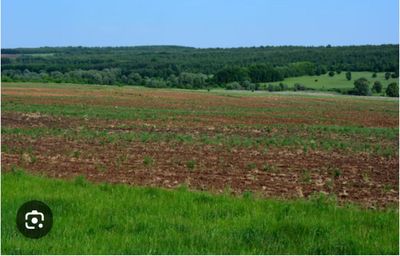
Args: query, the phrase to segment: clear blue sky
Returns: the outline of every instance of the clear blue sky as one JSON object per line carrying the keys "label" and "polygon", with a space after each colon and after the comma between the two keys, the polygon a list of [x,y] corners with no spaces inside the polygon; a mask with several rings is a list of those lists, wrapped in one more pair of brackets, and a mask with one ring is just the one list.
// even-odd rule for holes
{"label": "clear blue sky", "polygon": [[399,18],[398,9],[398,0],[2,0],[1,21],[1,42],[3,48],[50,46],[120,46],[143,45],[179,45],[199,47],[227,47],[273,45],[341,45],[398,43]]}

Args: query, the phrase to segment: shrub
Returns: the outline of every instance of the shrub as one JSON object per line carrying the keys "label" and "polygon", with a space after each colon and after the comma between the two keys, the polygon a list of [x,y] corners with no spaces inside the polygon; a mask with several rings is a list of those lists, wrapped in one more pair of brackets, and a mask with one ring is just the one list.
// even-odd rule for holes
{"label": "shrub", "polygon": [[392,83],[390,84],[389,84],[386,90],[386,92],[387,96],[392,97],[399,97],[399,87],[397,83]]}
{"label": "shrub", "polygon": [[242,89],[241,85],[237,82],[231,82],[227,84],[226,84],[225,88],[228,90],[238,90]]}
{"label": "shrub", "polygon": [[333,71],[329,71],[328,75],[331,77],[333,77],[335,74],[335,72]]}
{"label": "shrub", "polygon": [[274,91],[281,91],[288,90],[288,86],[282,83],[281,83],[278,85],[268,84],[267,88],[266,89],[271,92]]}
{"label": "shrub", "polygon": [[297,91],[302,91],[306,90],[306,88],[303,84],[297,83],[294,85],[294,90]]}
{"label": "shrub", "polygon": [[368,96],[371,95],[371,90],[369,85],[369,81],[365,78],[358,78],[354,83],[353,94],[358,95]]}
{"label": "shrub", "polygon": [[390,77],[392,75],[388,72],[386,72],[385,74],[385,78],[387,81]]}
{"label": "shrub", "polygon": [[281,83],[279,83],[279,87],[281,91],[288,90],[288,85]]}
{"label": "shrub", "polygon": [[351,72],[346,72],[346,79],[350,81],[352,78]]}
{"label": "shrub", "polygon": [[253,91],[258,89],[258,85],[257,87],[256,84],[253,83],[247,80],[241,83],[241,88],[242,86],[245,90],[249,90]]}
{"label": "shrub", "polygon": [[375,81],[373,87],[372,86],[372,91],[377,93],[381,93],[383,88],[382,84],[378,81]]}

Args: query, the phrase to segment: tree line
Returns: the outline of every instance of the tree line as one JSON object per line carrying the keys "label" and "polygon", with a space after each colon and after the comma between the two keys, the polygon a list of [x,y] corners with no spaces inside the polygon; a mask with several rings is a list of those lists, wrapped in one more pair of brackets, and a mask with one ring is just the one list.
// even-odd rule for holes
{"label": "tree line", "polygon": [[274,47],[209,48],[205,49],[175,46],[108,47],[57,47],[2,49],[2,81],[26,81],[101,84],[120,85],[127,84],[155,87],[203,88],[218,86],[228,88],[257,88],[258,83],[281,81],[285,78],[306,75],[322,75],[328,72],[355,71],[368,71],[398,73],[398,45],[375,45],[334,47],[329,45],[318,47],[284,46]]}

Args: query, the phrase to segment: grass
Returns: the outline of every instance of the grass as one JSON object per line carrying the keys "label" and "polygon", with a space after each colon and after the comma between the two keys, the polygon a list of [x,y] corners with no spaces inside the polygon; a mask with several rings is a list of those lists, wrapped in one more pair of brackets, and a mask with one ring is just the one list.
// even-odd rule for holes
{"label": "grass", "polygon": [[[375,81],[379,81],[382,83],[384,91],[386,89],[387,85],[393,82],[399,83],[398,78],[391,78],[387,80],[384,78],[385,73],[383,72],[377,73],[377,77],[375,78],[372,77],[373,72],[352,72],[352,80],[347,80],[345,76],[345,70],[339,74],[335,73],[335,74],[332,78],[327,74],[319,76],[309,76],[293,77],[285,79],[282,83],[286,84],[290,87],[293,87],[295,83],[299,83],[304,85],[308,88],[310,88],[323,91],[331,89],[350,89],[354,87],[354,81],[362,77],[366,78],[370,83],[371,88]],[[279,84],[280,82],[269,83],[272,84]]]}
{"label": "grass", "polygon": [[[331,199],[321,196],[316,196],[311,200],[285,201],[260,199],[248,193],[239,198],[226,195],[213,195],[201,192],[189,192],[185,187],[175,190],[167,190],[152,188],[130,187],[124,185],[92,184],[88,182],[81,176],[72,181],[64,181],[29,175],[17,168],[13,172],[1,173],[2,185],[2,254],[290,254],[399,254],[398,211],[393,209],[379,210],[362,209],[352,206],[339,207]],[[50,233],[41,239],[34,240],[23,237],[17,230],[15,224],[15,215],[18,208],[24,201],[36,199],[46,202],[53,211],[54,225]]]}

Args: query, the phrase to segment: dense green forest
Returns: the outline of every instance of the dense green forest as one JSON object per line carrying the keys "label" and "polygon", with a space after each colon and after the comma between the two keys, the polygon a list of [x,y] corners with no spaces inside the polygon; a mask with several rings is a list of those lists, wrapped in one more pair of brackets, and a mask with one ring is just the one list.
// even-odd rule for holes
{"label": "dense green forest", "polygon": [[232,48],[210,48],[204,49],[176,46],[103,47],[55,47],[2,49],[2,81],[24,81],[77,83],[123,85],[141,85],[155,87],[202,88],[219,86],[227,88],[257,89],[259,83],[281,81],[285,78],[306,75],[317,75],[324,74],[330,71],[360,71],[391,72],[393,77],[398,77],[399,64],[398,60],[399,50],[398,45],[380,45],[348,46],[334,47],[329,45],[318,47],[284,46],[274,47],[270,46],[262,47]]}

